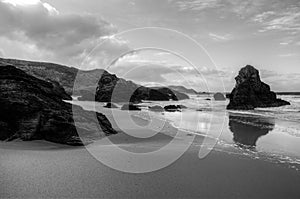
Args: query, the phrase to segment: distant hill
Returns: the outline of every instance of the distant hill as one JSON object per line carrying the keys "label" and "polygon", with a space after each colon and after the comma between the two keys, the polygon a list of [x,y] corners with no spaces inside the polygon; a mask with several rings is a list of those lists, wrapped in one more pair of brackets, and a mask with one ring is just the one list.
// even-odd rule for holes
{"label": "distant hill", "polygon": [[169,86],[167,87],[175,91],[187,94],[198,94],[198,92],[193,89],[189,89],[183,86],[179,86],[171,85],[173,86]]}
{"label": "distant hill", "polygon": [[22,70],[28,74],[40,79],[45,80],[50,80],[58,82],[62,85],[68,94],[71,94],[73,86],[74,80],[78,71],[78,69],[71,67],[67,67],[67,66],[50,63],[42,62],[37,62],[20,60],[12,59],[6,59],[0,58],[0,65],[7,65],[7,64],[15,66],[17,68]]}
{"label": "distant hill", "polygon": [[[114,101],[120,101],[124,100],[124,93],[132,93],[132,89],[137,90],[135,89],[140,88],[135,92],[132,100],[140,101],[141,100],[162,100],[160,101],[175,100],[186,99],[189,97],[183,93],[177,91],[171,92],[171,90],[163,88],[157,89],[152,89],[135,84],[134,82],[125,80],[102,69],[98,69],[87,71],[80,70],[76,68],[52,63],[28,61],[22,60],[0,58],[0,66],[11,65],[35,77],[46,81],[57,82],[65,89],[68,94],[73,95],[80,95],[82,100],[94,100],[95,98],[94,94],[97,89],[96,99],[99,101],[105,101],[111,98],[112,91],[115,87],[117,81],[119,86],[121,84],[123,89],[118,89],[117,97],[121,98]],[[114,80],[114,85],[109,84],[111,80]],[[77,81],[76,84],[76,88],[74,88],[74,82]]]}

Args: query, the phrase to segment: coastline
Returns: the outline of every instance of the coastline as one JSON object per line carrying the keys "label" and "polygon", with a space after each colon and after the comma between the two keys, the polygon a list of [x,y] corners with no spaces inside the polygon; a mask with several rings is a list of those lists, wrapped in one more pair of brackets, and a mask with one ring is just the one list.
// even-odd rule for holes
{"label": "coastline", "polygon": [[[199,159],[199,151],[205,137],[209,135],[195,133],[195,138],[188,150],[176,161],[170,165],[160,170],[142,174],[131,174],[118,171],[108,167],[94,158],[86,148],[95,146],[109,154],[109,146],[101,146],[96,142],[84,147],[73,147],[50,143],[44,141],[0,143],[0,172],[1,176],[0,183],[0,195],[6,197],[63,198],[187,198],[194,197],[217,198],[260,198],[264,197],[283,198],[289,192],[289,198],[299,198],[300,172],[287,162],[276,162],[266,158],[253,149],[245,149],[237,147],[235,143],[226,143],[219,140],[211,152],[204,159]],[[176,127],[168,120],[164,124],[161,132],[151,136],[153,132],[147,132],[149,138],[135,138],[122,132],[108,137],[111,142],[124,150],[136,153],[145,153],[155,151],[167,144],[173,139],[182,139],[186,136],[194,136],[189,132],[181,134],[182,137],[176,137]],[[112,122],[113,127],[117,127],[116,121],[112,121],[112,111],[116,111],[121,123],[131,135],[140,135],[145,133],[133,126],[126,126],[127,122],[127,112],[96,107],[97,111],[100,108]],[[140,125],[148,125],[147,117],[142,118],[135,116],[140,112],[130,112],[134,117],[131,118]],[[84,109],[93,109],[87,102]],[[245,126],[241,126],[241,131],[245,130]],[[175,146],[172,150],[177,150]]]}
{"label": "coastline", "polygon": [[[289,198],[298,198],[300,192],[298,188],[300,181],[300,175],[297,171],[287,168],[282,165],[278,165],[260,160],[255,160],[243,156],[228,154],[223,152],[213,151],[204,159],[200,160],[197,155],[199,150],[197,146],[192,146],[180,159],[171,165],[161,170],[154,172],[142,174],[130,174],[117,171],[105,166],[90,155],[85,148],[78,148],[63,150],[9,150],[1,148],[1,153],[0,157],[1,163],[0,195],[6,197],[63,198],[178,198],[198,197],[213,198],[259,198],[263,197],[282,198],[286,196],[285,194],[289,192]],[[128,144],[123,141],[119,144],[134,148],[134,143]],[[142,145],[151,150],[151,142]],[[123,136],[121,134],[112,136],[116,139]],[[291,186],[285,186],[288,182]]]}

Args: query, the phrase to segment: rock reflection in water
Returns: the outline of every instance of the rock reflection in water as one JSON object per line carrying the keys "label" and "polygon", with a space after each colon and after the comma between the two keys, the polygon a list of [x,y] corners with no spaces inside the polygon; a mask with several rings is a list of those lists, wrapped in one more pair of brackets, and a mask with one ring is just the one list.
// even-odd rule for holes
{"label": "rock reflection in water", "polygon": [[265,135],[267,134],[274,129],[275,124],[274,119],[260,116],[244,116],[232,114],[230,112],[229,117],[229,128],[230,130],[233,134],[233,141],[239,146],[245,148],[255,148],[256,146],[257,141],[260,137]]}

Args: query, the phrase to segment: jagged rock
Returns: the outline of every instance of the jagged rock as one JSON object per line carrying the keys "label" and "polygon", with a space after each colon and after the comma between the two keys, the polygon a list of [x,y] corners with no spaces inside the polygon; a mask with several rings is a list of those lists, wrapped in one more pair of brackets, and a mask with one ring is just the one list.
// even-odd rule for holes
{"label": "jagged rock", "polygon": [[118,108],[118,106],[113,103],[108,102],[104,107],[105,108]]}
{"label": "jagged rock", "polygon": [[270,90],[270,86],[266,84],[260,80],[259,71],[252,66],[248,65],[239,71],[239,75],[235,78],[236,82],[236,86],[235,87],[229,96],[230,102],[226,109],[245,110],[250,110],[259,107],[277,107],[286,105],[290,105],[290,103],[286,101],[277,98],[275,93]]}
{"label": "jagged rock", "polygon": [[[87,137],[99,137],[117,133],[112,128],[107,118],[102,113],[97,113],[97,118],[93,119],[95,114],[94,112],[86,111],[79,106],[73,105],[73,109],[71,104],[64,102],[63,99],[70,99],[70,97],[60,85],[56,83],[41,80],[29,75],[13,66],[0,66],[0,140],[4,140],[9,141],[19,139],[26,141],[35,140],[45,140],[57,143],[73,145],[83,145],[87,140],[81,140],[77,133],[78,128],[83,135],[87,135]],[[80,123],[77,129],[74,124],[74,119]],[[99,124],[102,129],[98,129]],[[71,110],[76,110],[75,113]]]}
{"label": "jagged rock", "polygon": [[149,110],[155,112],[164,112],[164,108],[161,106],[156,105],[156,106],[149,107]]}
{"label": "jagged rock", "polygon": [[221,93],[218,93],[214,94],[214,100],[217,101],[225,101],[226,100],[225,96]]}
{"label": "jagged rock", "polygon": [[172,90],[167,88],[150,88],[138,85],[131,81],[127,81],[123,79],[109,73],[105,71],[100,78],[96,92],[96,101],[101,102],[133,102],[135,103],[143,101],[141,100],[160,101],[179,100],[186,99],[190,98],[186,95]]}

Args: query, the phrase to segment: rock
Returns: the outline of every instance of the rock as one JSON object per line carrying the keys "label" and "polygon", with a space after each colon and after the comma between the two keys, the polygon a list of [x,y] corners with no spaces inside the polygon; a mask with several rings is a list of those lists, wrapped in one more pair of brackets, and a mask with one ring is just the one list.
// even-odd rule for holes
{"label": "rock", "polygon": [[211,101],[211,99],[209,98],[204,99],[207,101]]}
{"label": "rock", "polygon": [[105,115],[102,114],[97,112],[96,114],[97,118],[97,119],[102,130],[105,134],[107,136],[115,134],[117,134],[117,131],[113,129],[113,128],[110,122]]}
{"label": "rock", "polygon": [[217,101],[225,101],[226,100],[225,96],[221,93],[218,93],[214,94],[214,100]]}
{"label": "rock", "polygon": [[186,109],[187,107],[183,105],[168,105],[164,107],[165,111],[172,112],[181,111],[182,109]]}
{"label": "rock", "polygon": [[173,112],[180,111],[176,105],[168,105],[164,107],[164,110],[169,112]]}
{"label": "rock", "polygon": [[150,88],[138,85],[131,81],[127,81],[105,71],[102,75],[98,83],[96,91],[96,101],[101,102],[131,102],[135,103],[140,102],[143,100],[156,101],[164,101],[175,100],[188,99],[188,96],[184,94],[178,92],[174,92],[170,89],[166,88]]}
{"label": "rock", "polygon": [[160,106],[156,105],[156,106],[149,107],[149,110],[155,112],[164,112],[164,108]]}
{"label": "rock", "polygon": [[[58,82],[65,90],[68,95],[81,96],[77,100],[84,101],[92,101],[107,102],[140,102],[143,100],[159,101],[180,100],[189,98],[186,94],[172,90],[168,88],[149,88],[138,85],[131,81],[127,81],[107,72],[107,71],[100,69],[85,71],[79,70],[75,68],[51,63],[26,61],[23,60],[7,59],[0,58],[0,66],[12,65],[32,76],[45,81]],[[114,90],[114,96],[112,94]]]}
{"label": "rock", "polygon": [[113,103],[109,102],[103,107],[106,108],[118,108],[118,106]]}
{"label": "rock", "polygon": [[[83,136],[99,138],[106,135],[118,133],[112,129],[109,120],[102,114],[98,112],[94,118],[95,113],[83,110],[81,107],[74,105],[72,109],[72,105],[63,101],[63,99],[70,99],[70,97],[58,83],[48,82],[29,75],[11,65],[0,66],[0,140],[13,141],[11,140],[20,139],[24,141],[37,140],[44,140],[57,143],[72,145],[82,145],[89,141]],[[74,118],[81,124],[76,129],[74,122]],[[79,137],[77,131],[79,129],[83,135]],[[99,132],[98,125],[102,128]],[[76,109],[75,113],[71,111]]]}
{"label": "rock", "polygon": [[121,110],[125,110],[136,111],[140,111],[141,109],[137,106],[133,104],[129,103],[130,104],[124,104],[121,108]]}
{"label": "rock", "polygon": [[230,101],[229,106],[228,104],[227,109],[242,110],[251,110],[258,107],[277,107],[286,105],[290,105],[290,103],[286,101],[277,98],[275,93],[270,90],[270,86],[266,84],[260,80],[259,71],[252,66],[248,65],[239,71],[239,75],[235,78],[236,80],[236,85],[229,97]]}

